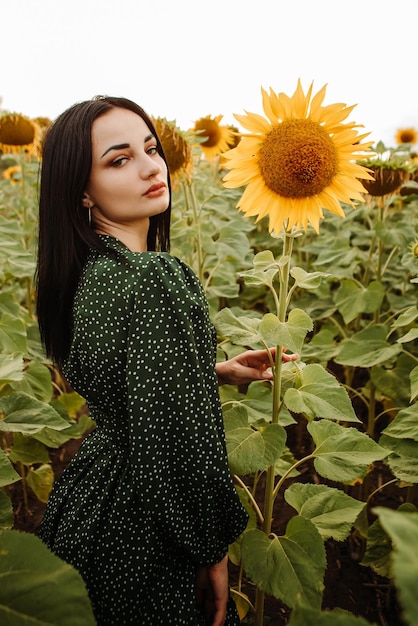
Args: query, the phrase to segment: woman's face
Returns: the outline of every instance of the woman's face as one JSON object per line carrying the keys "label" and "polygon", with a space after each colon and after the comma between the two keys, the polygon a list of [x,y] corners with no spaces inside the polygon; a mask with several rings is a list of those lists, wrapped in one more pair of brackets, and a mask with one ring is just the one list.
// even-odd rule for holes
{"label": "woman's face", "polygon": [[83,204],[91,208],[93,219],[97,230],[101,232],[111,232],[113,227],[148,229],[149,217],[163,212],[167,209],[170,198],[168,183],[168,173],[166,163],[157,150],[157,141],[142,118],[130,110],[119,108],[114,108],[95,120],[92,126],[92,164],[89,181],[83,199]]}

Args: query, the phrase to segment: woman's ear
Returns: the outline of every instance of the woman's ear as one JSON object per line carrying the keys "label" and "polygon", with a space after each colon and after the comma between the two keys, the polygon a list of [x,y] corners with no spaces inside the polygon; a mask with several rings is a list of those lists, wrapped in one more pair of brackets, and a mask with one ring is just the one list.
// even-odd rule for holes
{"label": "woman's ear", "polygon": [[94,205],[94,203],[87,192],[84,192],[83,196],[82,197],[82,203],[83,207],[91,209]]}

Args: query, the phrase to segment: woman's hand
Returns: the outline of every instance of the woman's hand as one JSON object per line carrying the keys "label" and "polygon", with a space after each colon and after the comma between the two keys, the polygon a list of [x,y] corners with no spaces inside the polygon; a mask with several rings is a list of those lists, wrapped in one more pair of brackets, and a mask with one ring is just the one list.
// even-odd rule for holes
{"label": "woman's hand", "polygon": [[205,566],[199,567],[196,576],[196,583],[195,587],[196,593],[196,600],[199,607],[203,612],[211,625],[212,626],[223,626],[225,622],[229,596],[228,573],[228,556],[226,555],[221,561],[209,567]]}
{"label": "woman's hand", "polygon": [[[265,350],[249,350],[233,358],[223,362],[217,363],[216,368],[218,379],[220,385],[225,384],[237,385],[248,384],[257,380],[273,380],[273,373],[269,370],[274,362],[276,352],[276,348],[271,348],[269,351]],[[299,355],[295,354],[285,354],[283,348],[282,359],[285,362],[298,360]]]}

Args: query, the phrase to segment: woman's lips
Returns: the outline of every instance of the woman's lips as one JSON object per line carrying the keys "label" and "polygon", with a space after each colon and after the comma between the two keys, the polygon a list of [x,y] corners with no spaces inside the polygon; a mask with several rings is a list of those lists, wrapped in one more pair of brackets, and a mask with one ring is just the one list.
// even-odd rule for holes
{"label": "woman's lips", "polygon": [[148,197],[156,197],[160,196],[164,194],[166,190],[166,184],[164,183],[158,183],[151,186],[144,195]]}

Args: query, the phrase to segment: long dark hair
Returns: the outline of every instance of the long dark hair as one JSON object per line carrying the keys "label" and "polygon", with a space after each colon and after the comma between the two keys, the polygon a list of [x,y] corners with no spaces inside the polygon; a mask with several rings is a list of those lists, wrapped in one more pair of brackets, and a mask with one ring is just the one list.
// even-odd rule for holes
{"label": "long dark hair", "polygon": [[[82,269],[90,249],[103,250],[104,246],[100,239],[88,223],[88,211],[82,205],[82,197],[89,179],[92,160],[92,125],[95,120],[110,110],[117,107],[130,110],[142,118],[156,138],[158,154],[166,161],[162,146],[151,119],[140,106],[128,99],[104,96],[97,96],[91,100],[75,104],[59,116],[47,131],[43,144],[40,186],[38,249],[36,276],[37,304],[37,315],[41,338],[48,357],[60,367],[67,357],[70,349],[72,330],[72,304]],[[147,241],[148,250],[169,251],[170,203],[166,211],[161,214],[151,217]]]}

